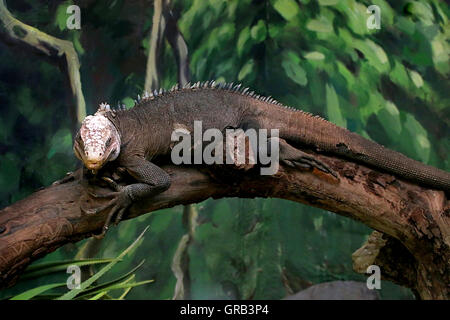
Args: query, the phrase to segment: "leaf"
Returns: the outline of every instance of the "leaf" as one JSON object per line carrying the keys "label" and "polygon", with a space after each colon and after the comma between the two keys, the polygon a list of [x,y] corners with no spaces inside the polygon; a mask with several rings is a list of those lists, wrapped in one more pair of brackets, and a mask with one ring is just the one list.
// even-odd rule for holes
{"label": "leaf", "polygon": [[125,97],[127,98],[122,99],[122,103],[125,104],[125,105],[128,109],[133,107],[135,103],[134,104],[134,100],[130,97]]}
{"label": "leaf", "polygon": [[283,54],[282,66],[285,71],[286,75],[292,80],[298,84],[302,86],[306,85],[308,81],[307,80],[306,72],[300,65],[300,58],[292,51],[288,51]]}
{"label": "leaf", "polygon": [[448,52],[450,52],[450,49],[447,38],[441,34],[431,41],[432,55],[433,62],[437,71],[443,75],[447,75],[450,71],[450,65],[449,60],[450,58]]}
{"label": "leaf", "polygon": [[120,277],[113,280],[85,290],[81,296],[78,297],[81,298],[91,295],[96,292],[98,292],[107,288],[111,286],[119,283],[128,278],[135,275],[132,274],[139,269],[143,264],[145,260],[142,260],[139,264],[130,271]]}
{"label": "leaf", "polygon": [[79,55],[83,55],[85,52],[84,48],[82,46],[80,38],[81,38],[81,33],[79,32],[74,32],[73,35],[72,41],[75,49]]}
{"label": "leaf", "polygon": [[85,266],[91,265],[109,263],[115,259],[81,259],[79,260],[75,260],[59,261],[44,263],[33,265],[27,268],[23,274],[20,279],[23,280],[41,277],[45,275],[53,273],[62,271],[66,271],[68,266],[72,265],[76,265],[80,267]]}
{"label": "leaf", "polygon": [[93,292],[94,295],[103,292],[107,293],[113,290],[122,289],[130,289],[135,287],[144,285],[150,283],[154,282],[154,280],[147,280],[139,282],[128,283],[128,280],[122,283],[116,284],[115,284],[105,288],[104,290],[101,290]]}
{"label": "leaf", "polygon": [[278,25],[274,24],[269,24],[268,30],[270,38],[277,38],[278,36],[278,35],[282,34],[282,27]]}
{"label": "leaf", "polygon": [[80,293],[85,290],[93,283],[96,281],[114,266],[118,262],[129,252],[136,246],[143,236],[146,231],[150,228],[147,226],[144,230],[134,242],[117,257],[114,260],[104,267],[98,272],[88,279],[81,284],[79,289],[74,289],[65,294],[56,300],[70,300],[76,297]]}
{"label": "leaf", "polygon": [[118,299],[119,300],[124,300],[126,296],[131,290],[133,288],[126,288],[123,293]]}
{"label": "leaf", "polygon": [[320,19],[314,19],[309,21],[306,26],[307,29],[312,31],[325,33],[332,32],[333,30],[332,22],[331,22],[326,18],[322,16]]}
{"label": "leaf", "polygon": [[[126,288],[119,298],[117,299],[120,300],[124,300],[126,295],[130,292],[132,288],[130,287],[131,288]],[[123,282],[126,283],[134,279],[134,277],[130,277],[130,278]]]}
{"label": "leaf", "polygon": [[341,112],[339,104],[338,97],[334,88],[332,84],[326,84],[326,107],[328,119],[332,122],[339,126],[346,128],[347,123]]}
{"label": "leaf", "polygon": [[245,49],[247,49],[251,43],[250,38],[250,29],[247,25],[246,27],[242,29],[239,35],[237,43],[237,51],[239,56],[241,56],[244,51],[245,53]]}
{"label": "leaf", "polygon": [[348,28],[357,34],[362,35],[369,33],[371,31],[367,27],[366,23],[369,16],[367,13],[367,7],[359,2],[352,1],[352,5],[349,5],[348,1],[341,1],[337,6],[342,13],[346,18],[346,23]]}
{"label": "leaf", "polygon": [[58,153],[62,153],[66,155],[72,154],[72,135],[69,129],[63,128],[65,129],[61,129],[55,133],[50,142],[50,148],[47,154],[47,158],[50,159],[56,154]]}
{"label": "leaf", "polygon": [[422,87],[424,83],[422,78],[420,74],[417,72],[413,70],[408,70],[410,76],[412,81],[415,85],[418,88]]}
{"label": "leaf", "polygon": [[419,18],[421,21],[428,25],[432,24],[434,21],[434,15],[431,6],[427,3],[425,3],[417,1],[411,1],[405,6],[405,10]]}
{"label": "leaf", "polygon": [[388,72],[390,70],[390,66],[388,58],[386,53],[383,48],[371,40],[367,38],[367,39],[363,41],[358,39],[348,39],[352,42],[347,44],[352,47],[362,52],[368,61],[370,66],[374,67],[380,73]]}
{"label": "leaf", "polygon": [[318,1],[320,5],[325,6],[336,5],[341,0],[320,0]]}
{"label": "leaf", "polygon": [[69,16],[68,16],[67,12],[66,12],[69,5],[71,5],[71,1],[66,1],[66,2],[59,5],[56,10],[55,19],[55,25],[62,31],[66,29],[67,25],[67,20]]}
{"label": "leaf", "polygon": [[392,81],[405,89],[409,89],[410,85],[410,78],[408,75],[407,70],[402,63],[396,60],[394,62],[394,66],[390,72],[389,75]]}
{"label": "leaf", "polygon": [[380,109],[377,114],[379,120],[385,131],[393,141],[396,141],[400,135],[402,130],[402,126],[400,117],[400,113],[398,109],[393,102],[387,101],[384,108]]}
{"label": "leaf", "polygon": [[278,11],[283,18],[288,21],[292,20],[295,16],[297,16],[299,12],[299,8],[297,4],[294,0],[276,0],[273,5],[276,11]]}
{"label": "leaf", "polygon": [[429,159],[430,153],[430,149],[431,145],[429,140],[427,136],[427,132],[420,123],[416,120],[414,116],[410,114],[406,114],[406,119],[404,123],[404,127],[408,133],[412,138],[413,145],[415,152],[422,162],[427,163]]}
{"label": "leaf", "polygon": [[98,293],[98,294],[88,300],[97,300],[101,298],[102,297],[107,294],[107,291],[105,291]]}
{"label": "leaf", "polygon": [[258,43],[263,41],[266,39],[267,29],[265,24],[263,20],[260,19],[256,25],[251,28],[251,35],[254,40]]}
{"label": "leaf", "polygon": [[382,47],[378,45],[371,41],[367,41],[367,45],[368,44],[370,49],[376,54],[376,56],[381,63],[384,64],[388,62],[388,59],[386,54]]}
{"label": "leaf", "polygon": [[253,73],[254,65],[254,61],[255,60],[251,59],[247,61],[241,69],[238,75],[238,80],[240,81],[244,79],[249,75]]}
{"label": "leaf", "polygon": [[395,22],[395,26],[398,30],[403,32],[407,34],[408,36],[412,36],[416,30],[416,26],[414,22],[409,18],[401,16],[397,17]]}
{"label": "leaf", "polygon": [[304,55],[305,59],[312,60],[324,60],[325,57],[323,53],[316,51],[312,52],[310,52]]}
{"label": "leaf", "polygon": [[[235,34],[235,27],[234,23],[224,23],[219,29],[217,34],[218,38],[217,40],[221,42],[225,42],[228,40],[233,38]],[[214,47],[216,43],[214,41]]]}
{"label": "leaf", "polygon": [[49,284],[37,287],[26,291],[18,295],[17,295],[10,299],[11,300],[29,300],[34,297],[42,293],[52,289],[58,287],[66,286],[68,284],[64,283],[56,283],[52,284]]}

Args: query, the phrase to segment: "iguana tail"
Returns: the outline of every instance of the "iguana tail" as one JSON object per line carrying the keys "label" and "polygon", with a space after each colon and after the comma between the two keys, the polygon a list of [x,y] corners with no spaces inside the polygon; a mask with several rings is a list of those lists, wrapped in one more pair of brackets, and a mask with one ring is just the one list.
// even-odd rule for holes
{"label": "iguana tail", "polygon": [[347,130],[321,118],[301,111],[289,109],[284,109],[280,108],[279,112],[272,112],[270,117],[263,121],[266,127],[269,123],[280,129],[280,136],[288,140],[301,144],[313,147],[319,151],[325,152],[337,155],[369,165],[408,180],[433,188],[443,190],[450,195],[450,173],[422,163],[407,157],[400,153],[386,148],[379,144]]}

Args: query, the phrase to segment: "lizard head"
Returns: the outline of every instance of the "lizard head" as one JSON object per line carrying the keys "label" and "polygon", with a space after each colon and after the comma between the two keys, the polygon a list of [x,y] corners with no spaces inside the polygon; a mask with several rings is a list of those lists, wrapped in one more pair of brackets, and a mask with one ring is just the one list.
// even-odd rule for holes
{"label": "lizard head", "polygon": [[87,116],[84,120],[74,142],[74,153],[83,163],[87,169],[91,170],[95,173],[109,161],[115,160],[118,156],[120,152],[121,139],[118,131],[114,125],[105,115],[105,113],[111,110],[109,105],[102,103],[97,112],[93,115]]}

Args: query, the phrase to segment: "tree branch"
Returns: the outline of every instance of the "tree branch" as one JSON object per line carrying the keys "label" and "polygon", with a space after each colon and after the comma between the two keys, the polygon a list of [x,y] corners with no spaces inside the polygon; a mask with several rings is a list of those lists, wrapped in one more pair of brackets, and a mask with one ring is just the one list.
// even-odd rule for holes
{"label": "tree branch", "polygon": [[418,278],[416,261],[413,256],[397,239],[377,231],[374,231],[369,237],[366,243],[359,249],[352,254],[353,266],[354,271],[366,275],[367,269],[370,265],[376,265],[380,267],[382,278],[412,289],[416,297],[420,297],[414,289],[414,282]]}
{"label": "tree branch", "polygon": [[[274,176],[261,176],[257,167],[244,172],[230,165],[189,167],[166,165],[161,165],[171,175],[172,185],[167,191],[152,198],[133,204],[126,218],[130,219],[145,213],[181,204],[197,203],[208,198],[237,197],[247,198],[262,197],[274,197],[292,200],[335,212],[362,222],[369,226],[398,240],[413,257],[416,271],[408,285],[425,299],[449,299],[447,285],[450,281],[450,249],[450,204],[443,191],[428,190],[358,164],[322,155],[315,155],[339,174],[339,182],[315,171],[309,172],[283,167]],[[0,279],[2,285],[11,285],[30,262],[54,250],[67,242],[77,241],[100,231],[106,218],[107,211],[96,215],[84,214],[80,207],[87,209],[100,206],[104,200],[90,198],[87,192],[88,184],[79,171],[71,181],[51,186],[34,194],[0,211]],[[411,266],[398,265],[409,273]]]}
{"label": "tree branch", "polygon": [[[84,97],[82,91],[79,71],[80,65],[77,54],[73,46],[72,42],[56,38],[45,33],[14,18],[7,8],[4,0],[0,0],[0,36],[8,43],[21,45],[26,47],[39,54],[43,54],[49,58],[54,62],[59,63],[62,70],[68,76],[72,93],[76,103],[76,111],[73,117],[73,128],[82,122],[86,115],[86,107]],[[62,59],[66,62],[60,64]]]}
{"label": "tree branch", "polygon": [[161,54],[162,46],[163,48],[164,35],[166,27],[166,23],[165,18],[163,14],[163,0],[154,0],[154,13],[150,38],[150,42],[148,58],[146,68],[146,72],[144,90],[150,92],[160,87],[160,76],[159,66],[160,62],[159,59]]}

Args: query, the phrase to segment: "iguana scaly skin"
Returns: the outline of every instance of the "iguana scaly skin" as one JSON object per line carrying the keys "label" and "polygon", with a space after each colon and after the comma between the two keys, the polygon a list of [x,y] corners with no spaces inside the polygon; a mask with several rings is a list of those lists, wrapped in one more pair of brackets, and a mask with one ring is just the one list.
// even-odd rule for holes
{"label": "iguana scaly skin", "polygon": [[292,146],[303,146],[364,163],[393,174],[420,184],[450,192],[450,173],[446,172],[411,159],[398,152],[389,149],[318,117],[299,110],[284,106],[271,98],[262,97],[232,84],[221,84],[217,85],[213,82],[205,82],[187,86],[183,88],[176,86],[167,92],[162,90],[146,95],[130,110],[111,110],[108,105],[102,104],[95,115],[86,117],[75,140],[74,149],[75,153],[83,162],[87,168],[95,172],[109,161],[115,161],[136,179],[137,183],[120,188],[110,181],[117,190],[109,195],[113,199],[106,205],[93,211],[99,212],[112,206],[103,234],[106,231],[113,215],[117,213],[116,222],[120,220],[124,212],[132,202],[165,191],[170,185],[170,178],[166,172],[151,162],[155,156],[169,154],[171,149],[171,135],[175,127],[181,126],[192,132],[194,121],[202,121],[203,130],[214,128],[221,130],[229,127],[246,129],[279,129],[280,143],[280,161],[292,165],[315,167],[329,173],[334,173],[325,164]]}

